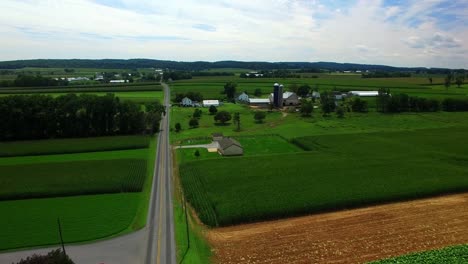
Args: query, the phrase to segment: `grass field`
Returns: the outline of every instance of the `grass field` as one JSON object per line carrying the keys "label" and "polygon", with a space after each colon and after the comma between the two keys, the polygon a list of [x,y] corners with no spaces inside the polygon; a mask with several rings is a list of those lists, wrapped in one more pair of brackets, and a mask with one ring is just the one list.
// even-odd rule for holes
{"label": "grass field", "polygon": [[57,227],[57,218],[60,217],[63,233],[63,238],[66,243],[86,241],[97,239],[124,232],[130,227],[137,211],[141,197],[141,193],[128,193],[126,194],[115,194],[93,195],[53,198],[6,201],[0,201],[0,211],[2,215],[0,222],[2,229],[0,240],[0,250],[57,244],[60,242]]}
{"label": "grass field", "polygon": [[[468,156],[464,147],[468,143],[465,136],[467,128],[442,129],[418,130],[410,132],[402,132],[348,135],[344,136],[318,136],[301,139],[304,144],[308,144],[314,151],[299,153],[260,156],[202,160],[197,162],[188,162],[180,165],[181,179],[187,198],[196,209],[203,222],[209,225],[229,225],[244,222],[283,217],[389,201],[414,198],[443,193],[468,190]],[[450,138],[445,137],[450,132]]]}
{"label": "grass field", "polygon": [[393,263],[404,264],[414,263],[437,264],[442,263],[449,264],[468,263],[468,245],[460,245],[456,246],[453,246],[441,249],[411,254],[393,258],[372,262],[372,264],[389,264]]}
{"label": "grass field", "polygon": [[0,157],[24,156],[33,155],[42,155],[75,153],[99,151],[120,150],[147,148],[150,140],[149,136],[111,136],[109,137],[95,137],[87,138],[65,139],[37,140],[8,142],[0,142]]}

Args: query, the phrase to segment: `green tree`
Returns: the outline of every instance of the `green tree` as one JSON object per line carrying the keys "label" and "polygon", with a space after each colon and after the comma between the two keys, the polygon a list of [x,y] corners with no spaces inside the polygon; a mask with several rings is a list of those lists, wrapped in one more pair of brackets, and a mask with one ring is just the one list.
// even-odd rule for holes
{"label": "green tree", "polygon": [[176,123],[175,126],[175,128],[176,132],[180,132],[181,128],[181,124],[180,123]]}
{"label": "green tree", "polygon": [[234,101],[234,99],[236,91],[237,84],[232,82],[229,82],[224,85],[224,89],[223,93],[226,94],[227,99],[230,101]]}
{"label": "green tree", "polygon": [[301,101],[301,105],[300,112],[302,116],[311,116],[311,114],[313,111],[313,106],[312,102],[304,99]]}
{"label": "green tree", "polygon": [[254,115],[254,119],[255,119],[257,123],[263,123],[263,121],[266,117],[266,113],[262,111],[256,111]]}
{"label": "green tree", "polygon": [[200,157],[200,153],[199,150],[196,150],[194,154],[195,156],[195,157],[199,158]]}
{"label": "green tree", "polygon": [[69,256],[64,254],[61,249],[57,249],[51,251],[46,254],[48,255],[41,255],[33,254],[32,256],[28,257],[26,259],[22,259],[16,264],[74,264],[74,263],[69,257]]}
{"label": "green tree", "polygon": [[256,90],[255,88],[254,95],[258,97],[262,95],[262,90],[259,88],[257,88]]}
{"label": "green tree", "polygon": [[321,96],[321,106],[324,117],[325,116],[329,115],[330,113],[334,111],[336,106],[335,101],[334,95],[330,93],[326,92],[324,92]]}
{"label": "green tree", "polygon": [[197,119],[201,118],[202,112],[201,110],[196,108],[194,111],[194,112],[192,116],[193,118],[197,118]]}
{"label": "green tree", "polygon": [[209,111],[211,115],[213,115],[218,111],[216,107],[217,106],[212,105],[209,107]]}
{"label": "green tree", "polygon": [[451,85],[452,78],[453,78],[451,73],[449,73],[444,79],[444,85],[446,89],[447,91],[448,89]]}
{"label": "green tree", "polygon": [[237,112],[234,115],[233,122],[234,120],[234,122],[237,126],[237,131],[240,131],[241,127],[239,126],[241,125],[240,114],[241,113]]}
{"label": "green tree", "polygon": [[336,113],[338,118],[344,118],[344,116],[345,112],[343,107],[342,106],[338,106],[337,108],[336,106]]}
{"label": "green tree", "polygon": [[199,122],[197,118],[191,118],[189,122],[189,126],[192,128],[195,128],[199,126]]}
{"label": "green tree", "polygon": [[353,112],[368,112],[368,102],[357,97],[358,98],[354,98],[351,102],[351,108]]}
{"label": "green tree", "polygon": [[299,89],[299,86],[295,83],[292,84],[288,86],[288,90],[297,94]]}
{"label": "green tree", "polygon": [[230,113],[226,111],[219,111],[221,112],[216,112],[218,113],[214,116],[214,120],[217,122],[219,122],[224,125],[224,124],[232,119],[232,117]]}
{"label": "green tree", "polygon": [[300,86],[299,86],[297,90],[297,92],[298,96],[302,97],[306,97],[309,93],[311,89],[311,87],[309,85],[305,84]]}
{"label": "green tree", "polygon": [[455,83],[456,82],[458,88],[462,87],[461,86],[464,82],[464,76],[462,74],[458,74],[460,75],[457,75],[456,79]]}
{"label": "green tree", "polygon": [[433,81],[433,78],[432,77],[428,77],[428,79],[431,85],[432,85]]}

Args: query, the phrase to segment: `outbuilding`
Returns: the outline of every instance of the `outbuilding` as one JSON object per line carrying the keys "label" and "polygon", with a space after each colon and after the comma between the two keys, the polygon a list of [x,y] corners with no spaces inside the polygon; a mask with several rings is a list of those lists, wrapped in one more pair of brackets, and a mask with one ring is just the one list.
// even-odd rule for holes
{"label": "outbuilding", "polygon": [[218,141],[219,146],[218,151],[220,155],[226,156],[230,156],[243,155],[243,149],[241,145],[237,140],[230,138],[224,138]]}
{"label": "outbuilding", "polygon": [[249,104],[252,106],[268,106],[270,104],[270,100],[267,98],[250,98],[249,100]]}
{"label": "outbuilding", "polygon": [[366,97],[374,97],[378,96],[378,91],[350,91],[349,94],[353,96]]}
{"label": "outbuilding", "polygon": [[219,105],[219,100],[203,100],[202,103],[203,107],[209,107],[213,105],[214,106],[218,107]]}

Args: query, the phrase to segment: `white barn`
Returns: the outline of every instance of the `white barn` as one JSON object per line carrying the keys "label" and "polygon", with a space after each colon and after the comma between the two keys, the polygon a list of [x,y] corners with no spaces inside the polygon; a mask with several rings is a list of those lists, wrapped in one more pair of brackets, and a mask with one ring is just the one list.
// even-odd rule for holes
{"label": "white barn", "polygon": [[353,96],[366,97],[374,97],[378,96],[378,91],[350,91],[349,94]]}
{"label": "white barn", "polygon": [[209,107],[213,105],[214,106],[218,107],[219,105],[219,100],[203,100],[202,103],[203,107]]}
{"label": "white barn", "polygon": [[250,105],[259,106],[268,106],[270,103],[270,99],[266,98],[251,98],[249,99],[249,103]]}

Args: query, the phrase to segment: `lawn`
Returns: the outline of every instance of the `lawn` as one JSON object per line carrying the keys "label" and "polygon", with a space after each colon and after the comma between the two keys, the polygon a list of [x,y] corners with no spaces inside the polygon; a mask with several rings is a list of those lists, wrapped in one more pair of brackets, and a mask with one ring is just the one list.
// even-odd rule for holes
{"label": "lawn", "polygon": [[141,197],[141,193],[128,193],[123,194],[88,195],[84,196],[6,201],[0,201],[0,211],[2,215],[0,222],[2,229],[0,240],[0,250],[37,246],[54,245],[60,243],[57,226],[57,218],[60,217],[64,239],[66,243],[94,240],[124,232],[130,227],[135,216]]}
{"label": "lawn", "polygon": [[440,263],[451,264],[468,263],[468,245],[459,245],[457,246],[452,246],[441,249],[434,250],[416,253],[383,260],[372,262],[370,263],[375,264],[390,264],[394,263],[403,264],[417,263],[432,264],[438,264]]}
{"label": "lawn", "polygon": [[431,129],[389,133],[357,134],[342,136],[317,136],[300,139],[314,151],[223,159],[210,159],[184,163],[180,167],[181,180],[187,198],[196,209],[201,220],[209,226],[238,224],[238,223],[285,217],[391,201],[416,198],[438,194],[468,190],[468,154],[465,149],[468,139],[464,136],[468,131],[467,128]]}
{"label": "lawn", "polygon": [[109,136],[107,137],[95,137],[87,138],[65,139],[36,140],[8,142],[0,142],[0,157],[25,156],[32,155],[59,154],[74,153],[98,151],[121,150],[147,148],[150,140],[149,136]]}

